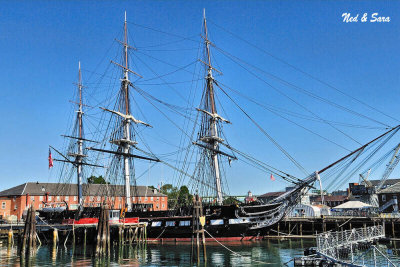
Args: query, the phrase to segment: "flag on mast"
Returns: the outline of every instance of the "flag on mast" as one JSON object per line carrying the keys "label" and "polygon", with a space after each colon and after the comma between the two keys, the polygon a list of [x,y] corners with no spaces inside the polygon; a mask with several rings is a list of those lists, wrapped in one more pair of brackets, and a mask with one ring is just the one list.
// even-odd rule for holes
{"label": "flag on mast", "polygon": [[49,169],[53,167],[53,161],[50,148],[49,149],[49,154],[48,158],[49,164]]}
{"label": "flag on mast", "polygon": [[275,181],[275,178],[272,173],[270,176],[270,179],[273,181]]}

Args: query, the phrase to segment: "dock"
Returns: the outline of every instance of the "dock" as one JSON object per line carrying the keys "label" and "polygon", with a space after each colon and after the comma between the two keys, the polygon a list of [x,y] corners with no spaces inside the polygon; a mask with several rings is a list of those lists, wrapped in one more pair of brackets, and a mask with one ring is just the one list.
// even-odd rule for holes
{"label": "dock", "polygon": [[400,238],[400,218],[392,216],[368,217],[340,216],[322,216],[320,217],[288,217],[279,222],[270,229],[269,230],[264,238],[315,238],[318,234],[330,231],[343,231],[358,228],[366,228],[368,227],[382,225],[386,236],[395,240]]}

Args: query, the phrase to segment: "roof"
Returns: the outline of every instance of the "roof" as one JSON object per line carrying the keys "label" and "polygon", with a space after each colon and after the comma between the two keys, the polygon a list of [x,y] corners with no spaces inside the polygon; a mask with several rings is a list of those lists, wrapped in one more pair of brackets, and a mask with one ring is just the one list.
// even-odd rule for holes
{"label": "roof", "polygon": [[267,193],[266,193],[262,195],[258,196],[258,198],[264,198],[277,197],[285,193],[286,192],[269,192]]}
{"label": "roof", "polygon": [[[348,197],[343,195],[324,195],[324,201],[344,201],[348,199]],[[313,201],[316,202],[321,202],[321,196],[317,196],[313,198]]]}
{"label": "roof", "polygon": [[333,208],[336,209],[356,209],[367,208],[372,207],[372,205],[365,203],[364,203],[360,201],[349,201],[335,207]]}
{"label": "roof", "polygon": [[399,193],[400,191],[400,182],[397,183],[386,188],[380,191],[379,194],[386,193]]}
{"label": "roof", "polygon": [[[33,183],[29,182],[5,190],[0,192],[0,196],[19,196],[28,194],[31,195],[44,195],[47,193],[51,195],[78,195],[77,184],[57,183],[38,183],[40,182]],[[103,196],[107,195],[118,196],[125,196],[124,187],[123,185],[90,184],[83,184],[82,187],[83,195],[94,196]],[[167,195],[158,192],[146,186],[131,186],[131,192],[132,196],[165,196]]]}
{"label": "roof", "polygon": [[[390,186],[400,182],[400,179],[388,179],[384,181],[383,186]],[[381,181],[382,180],[369,180],[373,186],[377,186]],[[364,182],[360,183],[363,184],[364,184]]]}

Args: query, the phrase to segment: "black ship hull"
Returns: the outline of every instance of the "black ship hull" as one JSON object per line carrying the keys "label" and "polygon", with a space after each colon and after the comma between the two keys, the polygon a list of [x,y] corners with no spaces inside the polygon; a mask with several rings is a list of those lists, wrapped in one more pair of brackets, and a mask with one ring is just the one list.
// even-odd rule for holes
{"label": "black ship hull", "polygon": [[[206,237],[211,239],[215,238],[221,240],[248,240],[266,235],[269,228],[282,219],[281,212],[276,212],[281,208],[282,203],[278,204],[274,204],[254,206],[240,206],[236,205],[224,206],[204,206],[205,217],[204,228],[206,233]],[[176,210],[156,211],[133,211],[124,213],[125,219],[132,218],[139,218],[139,223],[147,223],[147,235],[148,239],[156,240],[178,240],[183,241],[191,239],[193,232],[193,212],[192,207],[184,207]],[[86,208],[86,206],[78,217],[77,211],[69,210],[49,212],[40,211],[40,217],[49,224],[61,224],[67,220],[87,218],[98,218],[100,212],[100,208]],[[257,216],[248,215],[251,212],[257,214]],[[120,218],[122,222],[124,218]]]}
{"label": "black ship hull", "polygon": [[[239,206],[235,205],[227,206],[204,206],[205,216],[204,228],[206,232],[206,237],[211,238],[231,240],[246,240],[266,235],[269,228],[279,221],[284,217],[275,211],[281,207],[282,203],[277,204],[254,206]],[[193,234],[193,220],[191,208],[182,208],[178,210],[168,211],[156,211],[142,212],[138,211],[128,212],[124,215],[128,218],[131,217],[139,217],[139,221],[143,223],[147,223],[147,236],[151,239],[175,239],[183,241],[191,238]],[[249,216],[242,212],[245,208],[251,211],[257,211],[258,216]],[[261,224],[260,222],[266,222],[268,219],[268,223]]]}

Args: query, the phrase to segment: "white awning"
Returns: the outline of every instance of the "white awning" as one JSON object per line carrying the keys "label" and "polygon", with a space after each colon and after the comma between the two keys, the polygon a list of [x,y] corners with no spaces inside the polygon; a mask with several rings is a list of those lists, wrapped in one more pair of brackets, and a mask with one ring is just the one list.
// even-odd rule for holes
{"label": "white awning", "polygon": [[335,207],[333,208],[336,209],[356,209],[369,208],[373,207],[372,205],[365,203],[364,203],[360,201],[349,201]]}

